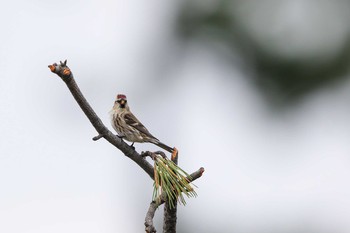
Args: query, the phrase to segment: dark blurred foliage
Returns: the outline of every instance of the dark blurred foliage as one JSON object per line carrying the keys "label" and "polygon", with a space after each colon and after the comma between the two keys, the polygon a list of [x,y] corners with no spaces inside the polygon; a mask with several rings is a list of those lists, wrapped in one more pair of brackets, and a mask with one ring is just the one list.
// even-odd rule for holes
{"label": "dark blurred foliage", "polygon": [[[255,42],[247,32],[247,29],[240,23],[232,9],[240,1],[229,0],[213,1],[193,1],[186,1],[182,6],[178,20],[178,33],[184,41],[202,40],[219,42],[224,44],[230,49],[232,53],[238,53],[243,62],[242,68],[247,75],[258,88],[267,98],[272,104],[281,104],[292,103],[299,100],[307,94],[322,87],[340,82],[346,76],[350,62],[350,37],[348,32],[346,42],[340,51],[329,59],[325,59],[321,57],[315,57],[312,59],[304,59],[280,57],[278,54],[268,51]],[[211,4],[211,7],[200,7],[203,3]],[[233,58],[231,62],[236,62]],[[259,4],[266,4],[261,2]]]}

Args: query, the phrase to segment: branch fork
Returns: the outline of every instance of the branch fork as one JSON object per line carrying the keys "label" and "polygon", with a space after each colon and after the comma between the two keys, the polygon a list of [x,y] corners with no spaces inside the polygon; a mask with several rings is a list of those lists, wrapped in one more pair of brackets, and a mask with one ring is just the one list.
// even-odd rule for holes
{"label": "branch fork", "polygon": [[71,70],[69,68],[66,64],[67,64],[67,60],[63,61],[65,62],[60,61],[60,65],[56,64],[58,63],[53,63],[52,65],[48,65],[49,69],[50,67],[51,72],[55,73],[63,79],[63,80],[69,78],[72,74]]}

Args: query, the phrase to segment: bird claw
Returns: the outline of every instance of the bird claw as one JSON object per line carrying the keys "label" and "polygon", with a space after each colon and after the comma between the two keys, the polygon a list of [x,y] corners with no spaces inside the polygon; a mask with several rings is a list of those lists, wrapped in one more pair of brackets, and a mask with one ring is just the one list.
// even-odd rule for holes
{"label": "bird claw", "polygon": [[134,151],[135,149],[134,145],[133,147],[134,143],[133,142],[130,146]]}
{"label": "bird claw", "polygon": [[[124,140],[122,139],[126,136],[121,136],[117,134],[116,136],[121,139],[122,142]],[[135,149],[136,148],[132,145],[134,145],[134,141],[130,146],[134,151]]]}

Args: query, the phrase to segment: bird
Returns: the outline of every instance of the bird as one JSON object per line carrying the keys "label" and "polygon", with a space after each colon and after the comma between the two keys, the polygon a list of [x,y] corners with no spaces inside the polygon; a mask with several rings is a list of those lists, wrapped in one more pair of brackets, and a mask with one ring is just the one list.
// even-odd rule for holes
{"label": "bird", "polygon": [[118,94],[114,103],[113,108],[109,111],[110,116],[111,124],[114,129],[117,133],[117,136],[130,142],[132,142],[131,147],[135,142],[142,143],[147,142],[152,143],[169,152],[172,153],[174,152],[174,149],[168,146],[161,142],[149,132],[145,126],[138,120],[130,110],[127,100],[126,95],[122,94]]}

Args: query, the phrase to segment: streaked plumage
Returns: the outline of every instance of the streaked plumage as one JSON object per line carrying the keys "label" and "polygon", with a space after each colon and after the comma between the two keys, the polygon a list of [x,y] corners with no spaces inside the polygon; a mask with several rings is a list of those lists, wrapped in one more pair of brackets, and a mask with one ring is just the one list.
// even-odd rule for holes
{"label": "streaked plumage", "polygon": [[127,102],[126,96],[122,94],[118,94],[116,100],[112,109],[110,113],[111,122],[112,126],[118,134],[121,137],[128,141],[133,142],[138,142],[142,143],[145,142],[149,142],[154,144],[172,153],[174,149],[162,143],[147,130],[147,129],[131,112]]}

